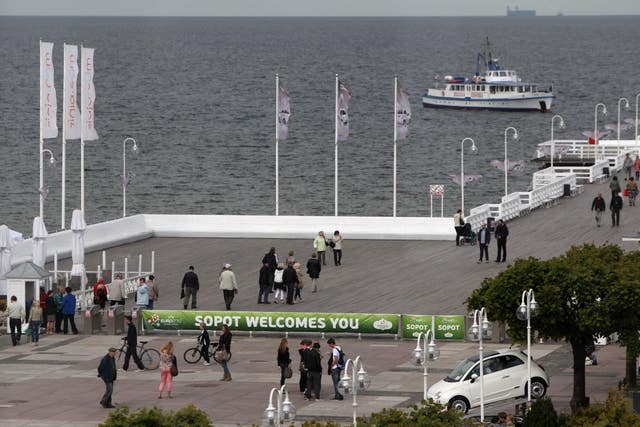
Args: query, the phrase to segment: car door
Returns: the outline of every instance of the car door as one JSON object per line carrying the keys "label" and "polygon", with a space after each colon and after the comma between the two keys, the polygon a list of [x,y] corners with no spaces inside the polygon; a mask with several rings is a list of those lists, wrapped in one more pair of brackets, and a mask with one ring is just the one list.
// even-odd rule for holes
{"label": "car door", "polygon": [[510,382],[506,383],[504,377],[504,365],[503,356],[497,356],[485,359],[483,365],[484,383],[484,399],[485,403],[492,402],[503,399],[508,395],[511,384]]}
{"label": "car door", "polygon": [[502,355],[503,373],[502,378],[505,382],[510,384],[507,396],[504,398],[508,398],[522,396],[525,392],[522,385],[526,382],[527,372],[526,363],[520,358],[514,355]]}

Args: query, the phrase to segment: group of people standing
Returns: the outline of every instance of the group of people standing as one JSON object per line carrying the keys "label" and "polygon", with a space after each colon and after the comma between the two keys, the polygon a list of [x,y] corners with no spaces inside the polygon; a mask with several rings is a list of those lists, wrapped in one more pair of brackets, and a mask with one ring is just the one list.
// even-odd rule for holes
{"label": "group of people standing", "polygon": [[[617,176],[614,175],[609,185],[611,192],[611,199],[609,205],[611,216],[611,227],[619,227],[621,211],[624,205],[623,195],[628,198],[628,202],[629,206],[635,206],[635,200],[638,194],[638,187],[637,178],[640,173],[640,164],[636,172],[636,180],[631,174],[631,167],[640,162],[637,158],[635,164],[627,154],[623,168],[626,174],[624,194]],[[597,227],[601,226],[604,213],[607,205],[601,193],[598,193],[596,197],[592,200],[591,210],[595,212],[595,219]],[[628,162],[631,161],[631,166],[627,167]]]}
{"label": "group of people standing", "polygon": [[[497,245],[497,255],[495,261],[496,263],[505,262],[507,254],[507,239],[509,234],[509,230],[504,220],[499,218],[495,227],[494,234]],[[487,223],[483,222],[478,232],[476,237],[480,252],[478,264],[482,263],[484,258],[485,262],[489,263],[489,245],[491,241],[491,231],[488,227]],[[465,223],[462,210],[459,208],[454,216],[454,227],[456,231],[456,246],[461,246],[461,238],[466,237],[465,232],[465,226],[467,230],[466,233],[473,234],[471,230],[470,225]]]}

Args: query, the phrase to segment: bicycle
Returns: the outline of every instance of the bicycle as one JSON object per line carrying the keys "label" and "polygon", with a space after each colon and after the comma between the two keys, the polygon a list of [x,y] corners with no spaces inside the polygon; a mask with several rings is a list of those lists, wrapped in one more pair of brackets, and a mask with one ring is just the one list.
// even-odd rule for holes
{"label": "bicycle", "polygon": [[[145,348],[145,344],[149,341],[139,341],[137,348],[139,357],[145,369],[150,370],[154,370],[158,368],[160,363],[160,353],[158,350],[151,348]],[[126,353],[128,345],[126,341],[126,337],[122,337],[121,339],[123,342],[121,348],[117,352],[116,360],[119,362],[122,356]]]}
{"label": "bicycle", "polygon": [[[193,364],[197,363],[201,360],[202,356],[199,345],[195,345],[197,346],[188,349],[184,351],[183,357],[186,363]],[[217,351],[217,344],[215,345],[211,343],[209,347],[208,352],[210,360],[215,360],[215,354]],[[231,352],[228,355],[227,362],[231,357]]]}

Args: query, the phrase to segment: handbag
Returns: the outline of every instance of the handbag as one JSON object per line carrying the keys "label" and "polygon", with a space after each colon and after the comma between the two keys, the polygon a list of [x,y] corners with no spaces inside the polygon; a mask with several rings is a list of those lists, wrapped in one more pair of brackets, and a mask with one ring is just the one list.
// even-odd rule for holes
{"label": "handbag", "polygon": [[217,363],[221,363],[224,361],[228,360],[228,354],[225,348],[214,352],[214,359]]}
{"label": "handbag", "polygon": [[174,355],[173,357],[172,364],[170,368],[170,373],[172,377],[178,376],[179,371],[178,370],[176,357]]}
{"label": "handbag", "polygon": [[180,299],[184,299],[185,295],[184,288],[181,288],[180,297]]}
{"label": "handbag", "polygon": [[284,377],[288,379],[292,377],[293,375],[292,369],[291,369],[290,365],[286,365],[284,369]]}

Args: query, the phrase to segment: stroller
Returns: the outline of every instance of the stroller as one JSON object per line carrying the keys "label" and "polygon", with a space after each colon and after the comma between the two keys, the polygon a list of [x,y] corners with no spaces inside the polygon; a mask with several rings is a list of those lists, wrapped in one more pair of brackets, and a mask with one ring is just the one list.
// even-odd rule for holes
{"label": "stroller", "polygon": [[477,236],[475,232],[472,231],[472,228],[470,223],[465,223],[462,230],[460,238],[460,242],[463,246],[466,242],[467,243],[471,245],[475,245],[477,240]]}

